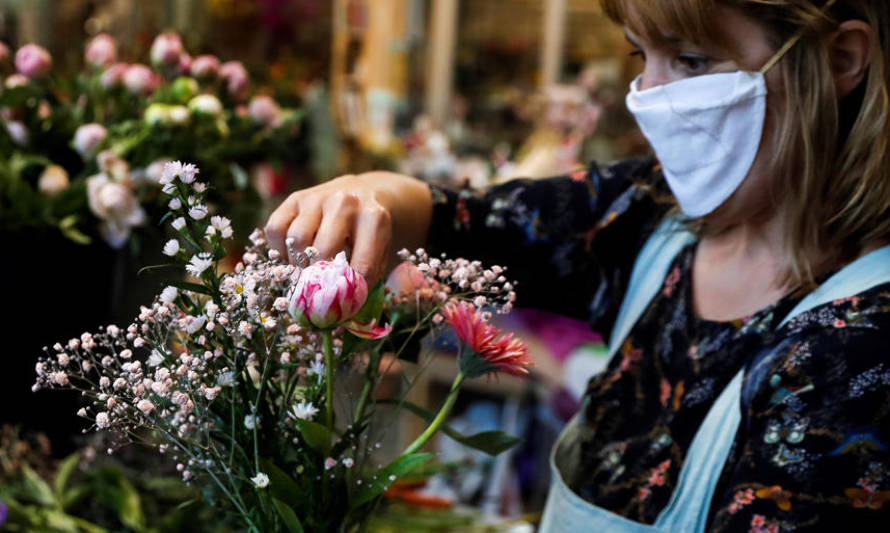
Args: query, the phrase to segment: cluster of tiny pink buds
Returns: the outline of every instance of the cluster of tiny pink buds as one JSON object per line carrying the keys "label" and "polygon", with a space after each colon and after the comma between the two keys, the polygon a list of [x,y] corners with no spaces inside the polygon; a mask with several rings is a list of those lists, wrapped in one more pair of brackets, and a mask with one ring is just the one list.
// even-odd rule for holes
{"label": "cluster of tiny pink buds", "polygon": [[505,275],[506,269],[496,265],[485,267],[478,261],[473,261],[462,258],[450,259],[443,254],[440,258],[432,257],[423,249],[418,249],[413,253],[404,249],[399,252],[400,258],[413,264],[421,274],[430,281],[430,286],[435,287],[435,299],[441,304],[453,299],[471,302],[477,309],[489,308],[500,314],[505,314],[511,312],[516,296],[514,289],[515,282],[509,282]]}

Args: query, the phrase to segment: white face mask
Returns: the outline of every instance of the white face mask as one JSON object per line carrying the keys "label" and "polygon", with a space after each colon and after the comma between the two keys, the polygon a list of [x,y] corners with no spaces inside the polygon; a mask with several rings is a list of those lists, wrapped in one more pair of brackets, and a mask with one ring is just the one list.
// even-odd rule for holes
{"label": "white face mask", "polygon": [[[764,76],[802,36],[803,30],[797,33],[757,72],[742,71],[702,75],[639,91],[640,75],[632,82],[625,103],[654,149],[663,169],[663,173],[683,212],[689,217],[700,217],[712,212],[736,191],[752,168],[761,142],[766,113],[766,85]],[[837,0],[828,0],[822,10],[830,8]]]}
{"label": "white face mask", "polygon": [[763,74],[740,71],[697,76],[639,91],[640,76],[633,82],[625,102],[654,150],[663,167],[663,173],[684,214],[693,217],[700,217],[713,211],[735,192],[750,171],[759,149],[765,120],[767,91]]}

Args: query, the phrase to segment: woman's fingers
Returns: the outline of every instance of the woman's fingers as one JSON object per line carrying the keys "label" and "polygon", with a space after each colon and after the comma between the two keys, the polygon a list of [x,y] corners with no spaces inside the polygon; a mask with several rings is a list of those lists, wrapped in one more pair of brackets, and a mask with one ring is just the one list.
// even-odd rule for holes
{"label": "woman's fingers", "polygon": [[319,255],[324,258],[330,258],[346,248],[347,242],[353,233],[360,206],[360,201],[354,194],[344,191],[338,191],[326,199],[321,210],[322,214],[320,223],[314,241],[313,246],[319,251]]}
{"label": "woman's fingers", "polygon": [[266,238],[270,249],[277,249],[282,255],[282,257],[287,257],[287,252],[285,241],[288,230],[293,221],[299,214],[299,205],[300,193],[293,193],[272,213],[265,227]]}
{"label": "woman's fingers", "polygon": [[[314,243],[322,218],[322,207],[318,202],[309,200],[300,204],[299,214],[291,223],[287,230],[286,237],[293,240],[293,248],[297,251],[301,251]],[[291,261],[296,258],[290,258]]]}
{"label": "woman's fingers", "polygon": [[374,284],[383,273],[392,236],[392,228],[391,217],[388,211],[378,204],[374,204],[369,206],[365,206],[358,217],[355,233],[355,241],[351,261],[351,266],[365,277],[369,284]]}

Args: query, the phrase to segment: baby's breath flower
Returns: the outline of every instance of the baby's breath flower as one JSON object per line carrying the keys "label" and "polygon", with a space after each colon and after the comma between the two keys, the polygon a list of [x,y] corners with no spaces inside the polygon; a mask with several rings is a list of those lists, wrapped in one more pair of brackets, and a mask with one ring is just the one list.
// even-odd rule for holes
{"label": "baby's breath flower", "polygon": [[255,475],[251,480],[256,488],[262,489],[268,486],[270,481],[268,476],[264,473],[260,472]]}

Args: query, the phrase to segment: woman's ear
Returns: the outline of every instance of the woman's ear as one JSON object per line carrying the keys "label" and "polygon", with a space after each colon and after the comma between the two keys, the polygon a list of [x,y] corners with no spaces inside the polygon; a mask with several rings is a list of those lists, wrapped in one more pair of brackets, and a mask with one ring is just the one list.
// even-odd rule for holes
{"label": "woman's ear", "polygon": [[841,100],[848,95],[862,82],[868,71],[872,55],[872,47],[876,37],[874,30],[868,23],[858,20],[849,20],[841,23],[833,37],[830,50],[830,55],[833,77],[837,93]]}

